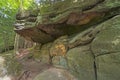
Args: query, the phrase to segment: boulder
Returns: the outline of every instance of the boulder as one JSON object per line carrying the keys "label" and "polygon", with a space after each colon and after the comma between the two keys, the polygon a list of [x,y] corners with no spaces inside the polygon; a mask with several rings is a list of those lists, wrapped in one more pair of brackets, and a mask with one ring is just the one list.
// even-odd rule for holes
{"label": "boulder", "polygon": [[51,68],[37,75],[33,80],[78,80],[73,76],[67,71],[63,69],[53,68]]}
{"label": "boulder", "polygon": [[116,52],[118,53],[113,53],[104,55],[97,57],[96,58],[97,75],[97,80],[119,80],[120,78],[119,73],[120,75],[120,68],[119,70],[120,66],[120,52]]}
{"label": "boulder", "polygon": [[120,78],[119,76],[120,72],[119,68],[120,66],[120,58],[119,60],[120,54],[120,15],[119,15],[115,17],[97,26],[97,27],[101,26],[103,27],[99,34],[97,35],[91,44],[91,49],[93,53],[96,57],[95,58],[96,67],[97,75],[97,80],[119,80]]}
{"label": "boulder", "polygon": [[68,51],[67,56],[68,67],[69,69],[72,73],[74,75],[80,79],[78,80],[95,80],[94,64],[94,57],[92,53],[91,53],[89,49],[89,45],[85,46],[77,47]]}
{"label": "boulder", "polygon": [[91,48],[95,56],[97,56],[111,53],[118,52],[120,51],[120,15],[119,15],[115,17],[97,26],[97,27],[102,26],[103,28],[97,36],[96,36],[91,45]]}

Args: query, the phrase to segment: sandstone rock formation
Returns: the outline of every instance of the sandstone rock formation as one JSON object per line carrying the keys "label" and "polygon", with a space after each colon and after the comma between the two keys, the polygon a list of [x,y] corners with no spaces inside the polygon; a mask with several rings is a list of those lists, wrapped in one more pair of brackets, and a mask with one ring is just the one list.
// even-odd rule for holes
{"label": "sandstone rock formation", "polygon": [[[120,1],[116,0],[91,0],[90,4],[85,1],[90,1],[88,0],[81,0],[79,1],[83,1],[84,4],[75,8],[74,5],[72,10],[72,8],[65,10],[56,12],[54,18],[53,16],[51,17],[52,11],[51,14],[46,14],[47,17],[44,16],[46,15],[42,15],[43,20],[41,21],[40,22],[41,17],[39,20],[40,15],[38,15],[38,19],[36,19],[36,24],[33,25],[35,26],[29,26],[25,24],[15,25],[16,27],[15,32],[22,36],[28,40],[42,44],[41,47],[37,53],[38,54],[32,54],[36,61],[38,58],[41,62],[48,63],[48,59],[52,62],[54,67],[67,69],[68,71],[67,75],[62,73],[62,77],[66,80],[71,80],[66,78],[68,78],[69,77],[65,77],[71,73],[76,79],[81,80],[119,80],[120,76],[119,77],[120,72],[119,68],[120,64],[120,59],[119,61],[120,55],[120,24]],[[56,75],[58,71],[51,68],[39,74],[35,79],[36,80],[46,79],[46,80],[51,76],[58,79],[60,78]],[[20,15],[18,22],[24,19],[29,22],[28,18],[30,17],[30,15],[28,16],[28,14],[26,18],[25,16],[21,18],[20,19]],[[53,69],[53,75],[49,74],[48,73],[48,72],[52,72]],[[61,74],[61,70],[60,69],[60,74]]]}

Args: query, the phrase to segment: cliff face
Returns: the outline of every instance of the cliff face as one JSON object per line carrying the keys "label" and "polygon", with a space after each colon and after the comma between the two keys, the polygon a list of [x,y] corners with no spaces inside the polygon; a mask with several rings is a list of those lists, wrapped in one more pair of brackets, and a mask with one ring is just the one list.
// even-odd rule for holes
{"label": "cliff face", "polygon": [[[77,9],[73,4],[73,8],[70,8],[60,11],[59,10],[54,13],[54,16],[51,17],[52,12],[48,14],[48,12],[44,12],[45,14],[38,15],[35,14],[34,16],[29,13],[27,15],[23,16],[17,15],[17,21],[15,25],[15,32],[22,36],[26,39],[43,45],[41,47],[39,50],[35,55],[34,53],[34,58],[35,58],[41,61],[41,62],[48,63],[48,61],[52,62],[54,66],[61,67],[65,69],[69,69],[70,72],[79,80],[119,80],[119,76],[120,70],[119,71],[120,46],[120,26],[120,1],[116,0],[91,0],[91,3],[88,3],[89,0],[78,0],[82,2],[85,4],[80,6],[77,6]],[[37,80],[42,79],[44,80],[45,76],[47,76],[47,72],[51,72],[49,70],[39,75],[34,79]]]}

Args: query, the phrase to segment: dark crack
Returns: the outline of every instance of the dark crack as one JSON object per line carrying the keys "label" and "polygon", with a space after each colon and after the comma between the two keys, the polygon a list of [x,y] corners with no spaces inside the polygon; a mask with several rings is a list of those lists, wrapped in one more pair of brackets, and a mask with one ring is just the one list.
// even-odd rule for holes
{"label": "dark crack", "polygon": [[93,56],[94,60],[93,66],[94,68],[95,80],[97,80],[97,72],[96,59],[96,55],[95,57],[94,53],[91,48],[91,44],[90,46],[90,50]]}
{"label": "dark crack", "polygon": [[100,4],[106,0],[99,0],[94,4],[86,7],[81,11],[84,11],[89,10],[93,8],[99,4]]}
{"label": "dark crack", "polygon": [[97,80],[97,70],[95,58],[94,56],[94,70],[95,76],[95,80]]}
{"label": "dark crack", "polygon": [[110,51],[112,52],[108,52],[103,54],[99,54],[94,57],[97,57],[102,56],[110,54],[114,54],[120,52],[120,51]]}

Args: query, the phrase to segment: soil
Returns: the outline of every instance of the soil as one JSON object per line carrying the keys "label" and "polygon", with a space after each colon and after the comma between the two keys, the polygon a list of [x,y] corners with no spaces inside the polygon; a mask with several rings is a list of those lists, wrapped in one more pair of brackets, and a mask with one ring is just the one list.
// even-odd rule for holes
{"label": "soil", "polygon": [[54,66],[51,65],[46,63],[38,62],[34,60],[30,59],[30,60],[23,61],[19,61],[22,65],[22,73],[18,76],[14,79],[16,80],[33,80],[36,75]]}
{"label": "soil", "polygon": [[48,69],[52,67],[54,67],[48,63],[42,63],[44,62],[34,60],[32,57],[26,55],[30,55],[29,54],[29,50],[28,53],[28,54],[23,54],[26,53],[27,53],[27,52],[25,49],[26,52],[19,53],[21,54],[16,56],[16,57],[18,61],[22,66],[22,71],[20,75],[13,79],[14,80],[33,80],[35,76]]}

